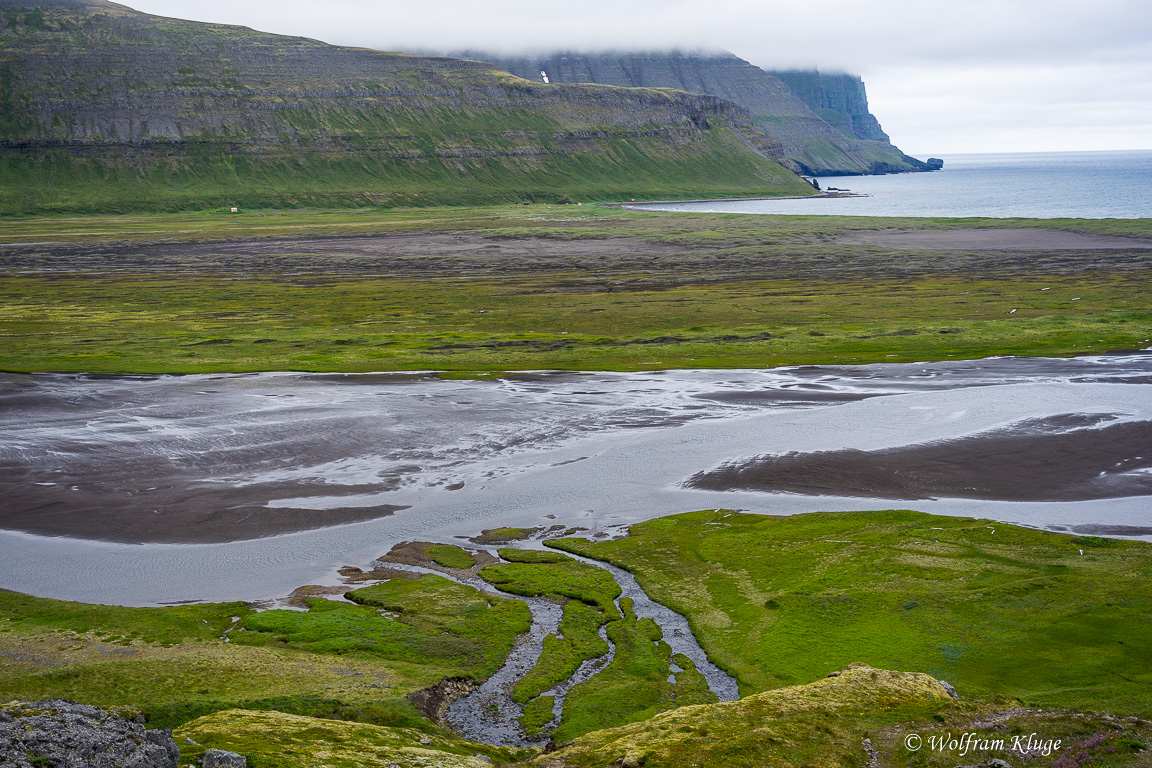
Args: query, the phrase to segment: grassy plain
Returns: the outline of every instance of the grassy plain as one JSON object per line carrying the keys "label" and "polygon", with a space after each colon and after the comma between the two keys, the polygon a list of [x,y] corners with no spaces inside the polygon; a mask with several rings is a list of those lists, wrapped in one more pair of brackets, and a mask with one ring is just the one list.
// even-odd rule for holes
{"label": "grassy plain", "polygon": [[804,514],[779,518],[715,510],[661,518],[633,526],[629,537],[607,543],[567,538],[549,544],[629,569],[652,598],[686,615],[709,658],[736,677],[744,695],[818,679],[857,660],[879,668],[922,671],[954,684],[964,698],[1012,697],[1040,707],[1069,707],[1145,715],[1152,710],[1147,659],[1152,657],[1152,638],[1146,630],[1152,618],[1152,546],[1141,542],[1063,535],[979,520],[901,511]]}
{"label": "grassy plain", "polygon": [[[586,206],[505,206],[367,212],[212,214],[27,219],[0,221],[0,243],[49,243],[0,246],[0,369],[151,373],[275,370],[429,370],[491,372],[531,369],[637,370],[974,358],[994,354],[1067,355],[1146,346],[1152,335],[1148,251],[1021,252],[920,251],[838,243],[837,238],[859,232],[985,228],[1044,228],[1133,237],[1152,235],[1148,220],[877,219],[849,217],[670,214]],[[425,255],[410,242],[404,255],[373,255],[362,248],[374,238],[386,251],[389,237],[441,238]],[[443,237],[461,239],[459,251],[443,245]],[[334,247],[323,243],[333,237],[354,238]]]}
{"label": "grassy plain", "polygon": [[102,706],[129,705],[139,708],[154,726],[173,726],[222,709],[276,710],[296,714],[438,731],[405,697],[409,693],[456,675],[484,679],[501,664],[515,639],[531,622],[523,602],[494,598],[431,574],[417,579],[398,579],[353,591],[358,604],[310,599],[308,612],[277,610],[257,612],[239,602],[166,608],[128,608],[71,603],[0,592],[0,700],[64,697]]}

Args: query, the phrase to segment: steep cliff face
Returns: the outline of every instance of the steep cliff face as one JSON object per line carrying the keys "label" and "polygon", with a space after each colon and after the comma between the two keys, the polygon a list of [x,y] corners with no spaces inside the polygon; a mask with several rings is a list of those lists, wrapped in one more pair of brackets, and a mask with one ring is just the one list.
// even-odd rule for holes
{"label": "steep cliff face", "polygon": [[864,84],[860,76],[844,73],[822,73],[816,70],[783,70],[771,72],[807,105],[823,117],[826,121],[847,135],[863,140],[889,142],[889,136],[883,132],[877,119],[870,113]]}
{"label": "steep cliff face", "polygon": [[[788,82],[729,53],[713,54],[670,52],[640,53],[555,53],[532,56],[505,56],[477,51],[466,51],[451,54],[472,60],[487,61],[525,79],[542,82],[545,75],[551,83],[596,83],[633,87],[665,87],[718,96],[747,107],[757,128],[779,141],[790,165],[801,172],[819,175],[885,173],[927,169],[923,163],[900,152],[890,142],[868,110],[862,80],[852,75],[837,76],[820,89],[821,76],[813,73],[795,73],[798,85],[819,91],[819,96],[809,100]],[[814,86],[803,78],[813,74]]]}
{"label": "steep cliff face", "polygon": [[825,73],[814,70],[781,70],[770,72],[781,81],[817,115],[847,138],[858,140],[858,152],[872,161],[876,173],[898,172],[905,170],[934,170],[938,167],[908,156],[892,145],[876,117],[870,113],[864,82],[859,76],[845,73]]}
{"label": "steep cliff face", "polygon": [[7,182],[0,190],[0,211],[132,209],[143,207],[408,204],[592,197],[663,197],[804,194],[807,186],[773,160],[781,148],[755,130],[747,110],[720,98],[665,90],[543,84],[518,78],[485,63],[330,46],[313,40],[270,35],[245,28],[183,21],[147,15],[104,0],[53,0],[28,7],[29,0],[0,0],[0,164]]}

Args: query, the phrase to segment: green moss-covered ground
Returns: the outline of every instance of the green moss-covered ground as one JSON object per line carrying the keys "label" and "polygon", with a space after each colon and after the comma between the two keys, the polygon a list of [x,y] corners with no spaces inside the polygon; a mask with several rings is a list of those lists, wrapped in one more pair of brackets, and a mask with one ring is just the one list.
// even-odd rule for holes
{"label": "green moss-covered ground", "polygon": [[513,690],[512,699],[519,704],[524,704],[556,685],[569,679],[584,661],[594,659],[608,653],[609,645],[599,636],[599,628],[607,620],[602,612],[578,600],[569,600],[564,604],[562,617],[558,628],[559,634],[550,634],[544,638],[542,651],[538,661],[516,685]]}
{"label": "green moss-covered ground", "polygon": [[496,599],[432,574],[416,579],[398,579],[353,591],[356,603],[311,599],[307,612],[280,610],[254,612],[242,604],[212,604],[167,608],[124,608],[71,603],[0,592],[0,699],[67,698],[101,706],[130,705],[138,707],[154,726],[172,726],[223,709],[275,710],[297,714],[437,731],[405,697],[408,693],[457,675],[483,680],[502,663],[515,640],[531,624],[527,608],[521,601]]}
{"label": "green moss-covered ground", "polygon": [[181,750],[181,763],[198,760],[207,748],[223,749],[244,755],[250,768],[312,768],[323,765],[333,768],[376,768],[389,765],[416,766],[420,768],[477,768],[521,760],[532,754],[533,750],[497,747],[464,740],[447,733],[431,734],[418,730],[295,716],[279,712],[230,710],[212,714],[185,724],[174,733]]}
{"label": "green moss-covered ground", "polygon": [[903,511],[804,514],[778,518],[718,510],[662,518],[635,525],[626,539],[597,543],[571,538],[549,544],[629,569],[652,598],[687,616],[709,658],[736,677],[744,694],[815,680],[855,660],[885,668],[923,671],[954,684],[964,697],[1009,696],[1040,707],[1072,707],[1132,714],[1152,713],[1152,673],[1145,660],[1152,657],[1152,548],[1146,543],[1055,534],[992,522]]}
{"label": "green moss-covered ground", "polygon": [[433,562],[446,568],[463,569],[468,569],[476,565],[476,560],[471,554],[459,547],[452,545],[435,545],[427,548],[426,553]]}
{"label": "green moss-covered ground", "polygon": [[523,601],[493,599],[474,589],[433,574],[426,574],[417,579],[393,579],[349,592],[346,596],[356,604],[314,598],[307,600],[309,611],[269,610],[251,615],[233,641],[250,645],[271,642],[308,651],[370,657],[426,664],[447,672],[447,676],[464,676],[479,680],[487,678],[501,665],[517,636],[528,630],[532,620]]}
{"label": "green moss-covered ground", "polygon": [[541,695],[555,686],[568,680],[585,661],[601,657],[609,651],[608,643],[599,636],[600,627],[609,622],[618,622],[621,616],[614,602],[622,590],[607,571],[580,562],[556,552],[501,548],[498,553],[506,562],[489,565],[480,571],[481,577],[502,591],[532,597],[545,597],[563,602],[563,611],[557,633],[547,635],[543,640],[542,651],[536,662],[512,688],[511,699],[524,708],[520,723],[526,734],[535,735],[552,719],[553,697]]}
{"label": "green moss-covered ground", "polygon": [[[737,677],[744,700],[718,704],[689,659],[671,652],[653,621],[637,617],[606,572],[555,551],[501,550],[504,562],[484,567],[482,575],[504,591],[566,601],[560,631],[545,641],[545,654],[515,691],[529,734],[548,728],[559,749],[540,756],[465,742],[423,718],[404,696],[449,676],[484,677],[500,664],[530,619],[524,603],[492,597],[434,575],[387,581],[351,592],[352,601],[307,600],[308,611],[253,611],[241,603],[155,608],[90,606],[0,592],[0,700],[58,697],[142,711],[152,726],[175,725],[185,761],[212,747],[239,751],[255,766],[363,766],[385,764],[461,767],[521,760],[550,768],[615,765],[660,768],[763,766],[860,767],[874,758],[882,765],[945,768],[997,758],[1043,768],[1144,766],[1152,749],[1148,724],[1152,547],[1140,542],[1056,534],[986,521],[902,511],[819,513],[778,518],[715,510],[650,520],[616,541],[551,540],[550,545],[627,567],[653,598],[686,615],[708,656]],[[544,693],[583,659],[603,654],[602,626],[616,649],[610,664],[567,692],[559,723],[552,723],[553,697]],[[977,747],[909,750],[907,738],[953,738],[972,733]],[[1012,752],[1012,739],[1030,737],[1062,746],[1026,757]],[[962,698],[954,702],[936,680],[954,683]]]}
{"label": "green moss-covered ground", "polygon": [[[867,765],[937,766],[978,765],[995,758],[1014,765],[1072,768],[1076,766],[1144,766],[1152,745],[1148,721],[1026,710],[1009,701],[982,703],[951,700],[937,681],[927,675],[876,669],[855,663],[835,677],[749,696],[739,701],[679,708],[635,723],[588,733],[557,750],[534,758],[529,764],[541,768],[598,768],[608,765],[651,768],[796,768],[856,768]],[[1013,749],[1018,740],[1027,745],[1029,736],[1048,747],[1023,752]],[[952,743],[935,751],[932,737]],[[963,734],[969,734],[967,746],[958,743]]]}
{"label": "green moss-covered ground", "polygon": [[526,737],[535,739],[544,733],[544,728],[555,719],[554,709],[555,698],[550,695],[545,696],[539,696],[524,705],[522,715],[519,721],[521,728]]}
{"label": "green moss-covered ground", "polygon": [[[105,217],[0,221],[0,242],[72,242],[80,251],[37,246],[0,277],[0,369],[154,373],[275,370],[344,371],[413,370],[492,372],[532,369],[637,370],[958,359],[1008,354],[1056,356],[1146,347],[1152,337],[1148,259],[1106,252],[1034,255],[911,251],[835,243],[836,237],[861,231],[1044,227],[1123,236],[1150,236],[1152,228],[1146,220],[873,219],[861,217],[750,216],[635,212],[585,206],[492,208],[375,212]],[[311,252],[305,242],[292,254],[243,258],[211,248],[225,239],[381,235],[480,237],[464,255],[411,256],[368,267],[361,256]],[[596,243],[599,255],[569,255],[539,267],[531,260],[487,259],[481,241],[494,247],[527,238],[546,243]],[[122,264],[117,253],[170,240],[193,240],[210,255],[186,259],[156,255]]]}

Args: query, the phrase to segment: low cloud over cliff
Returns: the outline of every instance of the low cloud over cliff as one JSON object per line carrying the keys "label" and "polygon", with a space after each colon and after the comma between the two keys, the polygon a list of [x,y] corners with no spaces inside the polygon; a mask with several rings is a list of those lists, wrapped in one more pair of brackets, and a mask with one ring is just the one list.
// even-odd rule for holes
{"label": "low cloud over cliff", "polygon": [[873,104],[888,130],[911,152],[936,152],[1143,148],[1152,132],[1152,7],[1144,0],[974,0],[964,3],[915,0],[827,0],[818,4],[723,0],[704,6],[693,0],[595,0],[579,3],[542,3],[535,0],[497,0],[487,3],[446,0],[433,4],[337,0],[248,0],[204,0],[192,6],[181,0],[138,0],[132,7],[157,14],[246,25],[269,31],[314,37],[333,43],[391,49],[580,50],[727,49],[756,64],[769,68],[817,66],[860,73],[868,80]]}

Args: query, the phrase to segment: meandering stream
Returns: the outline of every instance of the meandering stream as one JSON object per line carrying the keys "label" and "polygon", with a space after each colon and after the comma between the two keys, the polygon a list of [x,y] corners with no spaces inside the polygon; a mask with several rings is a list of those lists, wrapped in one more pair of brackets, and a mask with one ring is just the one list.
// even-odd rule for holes
{"label": "meandering stream", "polygon": [[[386,567],[417,573],[433,573],[497,596],[526,601],[532,615],[532,625],[529,631],[520,637],[500,669],[468,695],[456,700],[450,705],[445,718],[454,731],[468,738],[487,743],[505,745],[523,745],[547,741],[547,734],[535,739],[526,739],[518,723],[523,709],[511,699],[511,691],[518,681],[531,670],[540,657],[545,636],[557,633],[562,614],[562,602],[503,593],[481,579],[446,569],[398,563],[389,560]],[[698,643],[685,617],[650,599],[629,572],[607,563],[567,553],[569,557],[610,572],[622,591],[615,601],[619,610],[621,599],[630,598],[637,618],[651,618],[659,625],[672,654],[683,654],[692,660],[719,701],[737,700],[739,696],[736,680],[712,663]],[[602,625],[599,634],[608,643],[609,651],[602,656],[584,661],[571,677],[540,695],[554,697],[553,711],[558,722],[567,692],[574,686],[588,680],[611,663],[616,651]]]}

